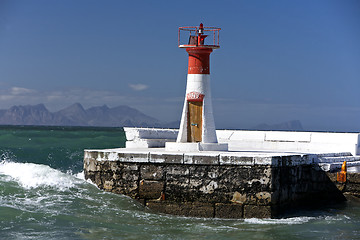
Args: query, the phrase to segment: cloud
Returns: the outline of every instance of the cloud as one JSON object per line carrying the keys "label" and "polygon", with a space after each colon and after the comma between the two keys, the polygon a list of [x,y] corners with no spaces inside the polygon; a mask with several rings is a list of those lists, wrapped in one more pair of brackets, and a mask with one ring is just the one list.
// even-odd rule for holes
{"label": "cloud", "polygon": [[17,87],[12,87],[10,90],[10,94],[13,95],[23,95],[30,94],[35,92],[35,90],[25,88]]}
{"label": "cloud", "polygon": [[[52,90],[37,90],[18,87],[11,87],[7,88],[0,88],[0,110],[8,108],[15,105],[33,105],[43,103],[51,111],[56,111],[77,102],[82,104],[85,108],[93,106],[97,106],[105,104],[112,108],[121,105],[127,105],[141,110],[150,115],[152,115],[151,111],[146,111],[149,106],[157,106],[158,100],[157,98],[141,96],[133,96],[130,94],[122,94],[117,91],[93,89],[81,88],[60,89]],[[178,105],[182,107],[182,104]]]}
{"label": "cloud", "polygon": [[144,84],[138,83],[140,84],[129,84],[129,87],[136,91],[142,91],[148,88],[149,86]]}
{"label": "cloud", "polygon": [[[295,119],[300,120],[306,130],[327,131],[359,131],[360,113],[360,106],[326,106],[318,104],[288,104],[252,102],[233,99],[229,98],[213,98],[214,115],[217,128],[249,128],[262,123],[273,124]],[[78,88],[47,90],[37,90],[18,87],[11,87],[9,88],[0,88],[0,109],[6,109],[14,105],[32,105],[43,103],[51,111],[56,111],[77,102],[81,103],[85,108],[93,106],[97,106],[105,104],[111,107],[122,105],[127,105],[138,109],[146,114],[165,121],[173,121],[180,120],[184,99],[183,94],[160,100],[157,95],[150,96],[140,96],[130,93],[123,95],[116,91],[94,89]]]}

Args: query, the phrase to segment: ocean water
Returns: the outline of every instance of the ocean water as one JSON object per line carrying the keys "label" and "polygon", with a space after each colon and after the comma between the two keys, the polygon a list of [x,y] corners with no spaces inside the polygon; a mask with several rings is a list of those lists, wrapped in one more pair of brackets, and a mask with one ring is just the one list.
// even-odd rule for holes
{"label": "ocean water", "polygon": [[90,148],[108,148],[123,147],[125,143],[125,136],[122,128],[86,128],[64,127],[10,127],[2,126],[0,130],[0,239],[360,239],[360,202],[356,200],[348,201],[342,204],[324,207],[320,209],[295,211],[290,215],[281,219],[255,219],[237,220],[192,218],[157,214],[145,208],[128,197],[101,191],[91,183],[84,180],[82,171],[83,157],[83,149]]}

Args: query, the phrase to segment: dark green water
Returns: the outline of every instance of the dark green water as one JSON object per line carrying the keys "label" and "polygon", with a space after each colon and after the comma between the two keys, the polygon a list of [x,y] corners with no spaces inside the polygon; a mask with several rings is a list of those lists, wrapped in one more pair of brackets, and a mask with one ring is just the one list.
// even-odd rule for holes
{"label": "dark green water", "polygon": [[100,191],[92,184],[84,180],[82,175],[83,149],[90,148],[108,148],[125,147],[125,136],[122,128],[74,128],[52,127],[0,127],[0,239],[245,239],[360,239],[360,203],[355,201],[349,201],[343,204],[316,210],[297,212],[295,217],[291,217],[280,219],[260,219],[232,220],[189,218],[156,214],[143,207],[127,197]]}

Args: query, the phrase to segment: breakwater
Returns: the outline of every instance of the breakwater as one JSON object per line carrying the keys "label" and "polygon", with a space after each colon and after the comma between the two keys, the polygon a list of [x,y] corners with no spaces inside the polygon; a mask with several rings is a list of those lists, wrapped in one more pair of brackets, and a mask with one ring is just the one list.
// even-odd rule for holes
{"label": "breakwater", "polygon": [[355,199],[328,207],[320,207],[311,211],[303,209],[288,217],[279,219],[236,219],[232,220],[215,218],[190,218],[159,214],[143,206],[134,200],[121,194],[115,194],[101,190],[84,180],[82,175],[84,160],[83,150],[91,148],[107,148],[124,147],[126,139],[122,129],[106,128],[102,129],[92,128],[26,127],[15,126],[7,127],[1,126],[0,131],[0,153],[1,157],[0,172],[1,197],[0,202],[0,235],[2,239],[135,239],[237,239],[245,238],[256,239],[330,239],[359,239],[360,209],[360,202]]}
{"label": "breakwater", "polygon": [[165,149],[139,149],[135,150],[121,148],[122,149],[92,150],[85,150],[84,159],[84,168],[85,178],[94,182],[100,189],[129,196],[157,212],[179,215],[201,217],[234,218],[274,218],[279,216],[295,206],[303,205],[307,206],[327,202],[337,202],[346,200],[342,192],[359,193],[359,182],[357,173],[349,178],[349,183],[337,183],[333,173],[326,172],[318,166],[318,155],[308,154],[283,154],[260,152],[200,152],[188,153],[163,151]]}

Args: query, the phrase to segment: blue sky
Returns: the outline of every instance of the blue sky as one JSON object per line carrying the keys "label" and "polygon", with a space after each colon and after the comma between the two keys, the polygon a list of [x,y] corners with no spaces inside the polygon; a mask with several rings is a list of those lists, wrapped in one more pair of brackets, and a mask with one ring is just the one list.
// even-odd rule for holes
{"label": "blue sky", "polygon": [[300,120],[306,130],[335,131],[360,131],[360,1],[355,0],[337,1],[330,0],[272,1],[265,0],[251,1],[130,1],[54,0],[38,1],[0,0],[0,110],[15,105],[22,105],[44,103],[50,111],[56,111],[78,101],[85,107],[107,104],[111,107],[127,105],[138,109],[149,115],[165,121],[180,121],[186,85],[187,57],[185,50],[177,48],[177,35],[179,26],[194,26],[202,22],[206,26],[220,26],[220,48],[211,54],[211,82],[216,128],[249,128],[261,123],[273,124],[293,120]]}

